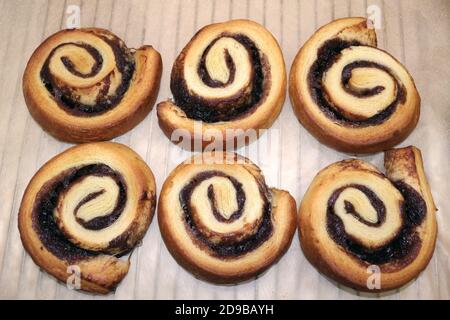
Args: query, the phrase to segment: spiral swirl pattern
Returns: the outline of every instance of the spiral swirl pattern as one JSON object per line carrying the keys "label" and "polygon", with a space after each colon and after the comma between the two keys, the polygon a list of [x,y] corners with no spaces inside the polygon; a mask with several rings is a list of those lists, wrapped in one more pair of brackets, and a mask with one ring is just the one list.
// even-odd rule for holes
{"label": "spiral swirl pattern", "polygon": [[258,168],[248,160],[231,153],[205,153],[183,163],[174,170],[164,184],[160,198],[158,213],[158,219],[163,237],[169,250],[180,263],[196,275],[213,282],[226,283],[233,283],[253,277],[267,268],[287,250],[295,231],[295,202],[287,192],[268,188]]}
{"label": "spiral swirl pattern", "polygon": [[323,143],[342,151],[362,153],[385,150],[402,141],[415,127],[419,116],[420,98],[411,77],[405,68],[393,57],[386,52],[376,48],[376,35],[374,30],[367,27],[367,21],[362,18],[347,18],[334,21],[319,29],[307,42],[297,55],[290,73],[290,94],[295,112],[302,124]]}
{"label": "spiral swirl pattern", "polygon": [[271,34],[262,26],[254,22],[246,20],[235,20],[203,27],[190,41],[177,58],[172,69],[171,85],[174,101],[161,102],[158,106],[158,115],[161,126],[168,136],[178,127],[192,131],[195,122],[201,123],[205,130],[210,129],[220,130],[231,129],[257,129],[269,127],[278,115],[284,102],[286,81],[284,61],[278,44]]}
{"label": "spiral swirl pattern", "polygon": [[158,90],[161,73],[161,57],[151,46],[144,46],[136,50],[129,49],[122,40],[107,30],[91,28],[88,29],[63,30],[51,36],[38,47],[31,57],[24,74],[24,95],[31,113],[46,130],[63,140],[81,142],[110,139],[129,130],[144,118],[150,111]]}
{"label": "spiral swirl pattern", "polygon": [[156,205],[154,180],[151,171],[135,153],[126,147],[115,143],[94,143],[74,147],[52,159],[40,170],[31,181],[25,193],[19,215],[19,226],[24,246],[37,264],[60,280],[67,278],[66,270],[69,265],[77,265],[82,269],[82,290],[104,293],[114,289],[128,271],[129,263],[115,257],[125,254],[134,248],[143,237],[150,223]]}
{"label": "spiral swirl pattern", "polygon": [[378,265],[381,271],[381,290],[387,290],[399,287],[414,278],[428,263],[433,253],[436,236],[435,208],[424,173],[419,150],[413,147],[394,149],[387,152],[385,158],[387,177],[370,164],[354,159],[338,162],[322,170],[313,181],[302,202],[300,210],[300,228],[302,248],[310,261],[321,271],[333,278],[354,288],[367,291],[366,282],[368,275],[366,270],[369,265]]}

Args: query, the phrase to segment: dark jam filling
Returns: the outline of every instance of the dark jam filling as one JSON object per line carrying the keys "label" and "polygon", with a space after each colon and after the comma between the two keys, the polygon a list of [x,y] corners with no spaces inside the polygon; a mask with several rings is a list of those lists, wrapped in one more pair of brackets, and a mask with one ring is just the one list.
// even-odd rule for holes
{"label": "dark jam filling", "polygon": [[97,96],[95,105],[90,105],[84,104],[79,101],[79,97],[74,93],[70,87],[59,87],[50,72],[49,68],[49,64],[54,53],[58,48],[69,44],[84,48],[92,57],[96,61],[88,74],[83,74],[78,71],[69,58],[65,57],[61,58],[68,71],[79,77],[88,78],[96,75],[101,69],[103,62],[101,55],[95,48],[87,44],[81,43],[64,43],[58,46],[51,51],[42,68],[40,74],[41,79],[49,92],[54,98],[60,107],[69,113],[78,116],[90,117],[102,114],[115,107],[122,99],[128,89],[134,73],[135,68],[135,64],[132,56],[119,40],[111,40],[102,36],[103,41],[107,42],[114,52],[117,68],[122,75],[122,79],[113,96],[108,96],[110,81],[109,75],[103,79],[104,86]]}
{"label": "dark jam filling", "polygon": [[222,38],[217,38],[207,47],[202,56],[198,68],[198,73],[203,82],[210,87],[216,88],[220,87],[224,87],[228,85],[233,82],[235,77],[236,67],[229,52],[225,49],[224,53],[225,61],[229,71],[229,77],[226,83],[223,83],[220,81],[212,79],[207,70],[206,65],[206,58],[210,50],[215,43]]}
{"label": "dark jam filling", "polygon": [[[238,182],[232,177],[218,171],[207,171],[197,175],[180,191],[180,204],[183,209],[186,227],[193,238],[201,245],[203,245],[210,249],[215,256],[222,258],[231,258],[240,256],[257,248],[265,241],[269,238],[272,233],[273,228],[271,220],[271,206],[269,192],[266,186],[259,182],[260,193],[264,202],[263,209],[262,220],[257,228],[256,232],[240,240],[233,240],[232,237],[227,237],[222,241],[217,243],[209,241],[202,233],[196,224],[192,215],[192,210],[190,204],[190,200],[194,189],[203,181],[212,177],[217,176],[223,177],[229,179],[236,188]],[[237,196],[238,208],[237,212],[232,213],[237,215],[236,219],[240,216],[246,200],[243,190],[236,189]]]}
{"label": "dark jam filling", "polygon": [[252,67],[252,78],[251,91],[246,93],[246,89],[225,100],[213,99],[209,100],[191,93],[188,88],[183,76],[184,55],[180,62],[175,63],[172,73],[171,80],[171,89],[176,105],[180,107],[186,114],[189,118],[210,123],[233,120],[255,108],[263,98],[264,94],[264,83],[265,75],[268,75],[269,69],[255,44],[251,39],[244,35],[240,34],[235,35],[229,34],[224,34],[215,40],[207,47],[200,60],[197,70],[199,76],[206,85],[214,88],[223,87],[233,82],[236,68],[234,62],[228,52],[224,50],[224,57],[229,70],[230,76],[227,83],[222,83],[211,78],[206,68],[205,62],[207,54],[216,41],[223,37],[230,37],[237,41],[245,47],[249,54]]}
{"label": "dark jam filling", "polygon": [[344,199],[344,204],[346,212],[351,215],[360,222],[369,226],[380,226],[385,221],[386,213],[386,209],[384,204],[378,196],[370,189],[362,185],[356,184],[346,186],[342,187],[336,190],[330,198],[329,203],[330,204],[332,203],[334,208],[334,204],[341,193],[343,191],[348,188],[354,188],[359,190],[365,194],[369,200],[372,206],[375,210],[377,214],[377,221],[373,222],[365,220],[355,209],[352,203]]}
{"label": "dark jam filling", "polygon": [[382,70],[387,73],[391,76],[391,78],[395,79],[394,75],[393,75],[389,69],[384,66],[374,62],[364,61],[355,61],[345,66],[342,72],[342,78],[341,76],[343,86],[345,91],[350,94],[354,95],[358,97],[369,97],[381,93],[385,88],[382,86],[376,86],[372,88],[366,89],[356,90],[349,87],[349,81],[351,77],[353,70],[359,68],[376,68]]}
{"label": "dark jam filling", "polygon": [[92,193],[86,196],[77,206],[73,214],[75,215],[77,222],[81,224],[85,229],[92,230],[100,230],[106,228],[114,223],[120,216],[123,211],[126,201],[126,191],[125,184],[121,176],[108,167],[107,168],[109,169],[102,172],[101,176],[108,176],[112,178],[116,183],[119,189],[119,194],[114,208],[109,214],[102,216],[97,217],[90,220],[86,221],[76,216],[77,212],[81,206],[90,201],[103,194],[107,190],[101,190],[101,191]]}
{"label": "dark jam filling", "polygon": [[[79,77],[85,78],[89,78],[93,76],[99,72],[103,64],[103,59],[100,53],[93,47],[87,44],[82,44],[72,43],[72,45],[82,48],[88,52],[95,61],[92,67],[90,73],[84,74],[78,71],[72,62],[68,57],[62,56],[61,60],[68,71],[75,75]],[[65,43],[58,46],[50,53],[49,57],[51,57],[56,50],[63,46],[68,45]]]}
{"label": "dark jam filling", "polygon": [[353,120],[345,118],[327,99],[322,82],[323,76],[340,57],[341,51],[352,46],[357,46],[362,45],[357,41],[347,41],[337,38],[326,41],[320,48],[317,54],[317,58],[310,68],[308,75],[308,81],[309,87],[312,97],[321,110],[327,117],[344,125],[361,127],[365,126],[376,125],[382,123],[394,113],[398,104],[405,101],[406,96],[406,92],[403,86],[397,80],[389,69],[379,64],[369,61],[355,61],[344,68],[342,75],[342,83],[344,90],[358,97],[365,97],[375,95],[385,89],[381,86],[377,86],[368,90],[358,91],[351,90],[348,86],[348,81],[351,76],[351,71],[356,68],[367,67],[378,68],[388,73],[397,82],[397,93],[393,102],[384,109],[375,115],[365,120]]}
{"label": "dark jam filling", "polygon": [[[115,221],[120,215],[126,203],[126,187],[121,175],[113,170],[109,166],[102,164],[93,164],[77,168],[69,169],[50,181],[43,185],[37,195],[32,215],[33,223],[33,227],[45,247],[58,258],[71,262],[98,255],[98,253],[80,248],[70,242],[59,228],[54,217],[54,212],[57,206],[60,195],[70,188],[73,184],[78,182],[88,176],[108,176],[115,180],[119,188],[119,196],[114,209],[111,213],[103,217],[96,218],[86,223],[87,229],[98,230],[107,227]],[[86,198],[100,196],[93,193],[84,198],[77,206],[77,209],[90,200]]]}
{"label": "dark jam filling", "polygon": [[208,190],[208,198],[210,202],[213,214],[218,221],[226,223],[230,223],[238,219],[242,214],[242,213],[246,198],[242,188],[242,184],[240,184],[237,180],[232,177],[226,177],[230,180],[234,187],[236,192],[236,200],[238,207],[236,211],[231,214],[229,218],[225,218],[219,211],[217,207],[217,201],[213,185],[209,185]]}
{"label": "dark jam filling", "polygon": [[337,216],[334,211],[334,204],[342,190],[349,187],[356,188],[365,193],[371,202],[377,212],[381,209],[376,203],[380,200],[373,201],[372,197],[373,191],[367,192],[368,187],[360,188],[360,185],[350,185],[334,191],[329,199],[327,209],[327,230],[331,238],[348,252],[352,253],[359,259],[370,264],[383,264],[390,263],[394,265],[403,265],[412,261],[417,254],[421,244],[421,241],[415,229],[421,224],[426,214],[426,205],[424,200],[418,192],[404,182],[399,181],[394,183],[404,197],[404,201],[401,208],[402,216],[402,225],[401,229],[395,238],[387,244],[377,249],[372,250],[365,247],[346,233],[344,225],[340,217]]}

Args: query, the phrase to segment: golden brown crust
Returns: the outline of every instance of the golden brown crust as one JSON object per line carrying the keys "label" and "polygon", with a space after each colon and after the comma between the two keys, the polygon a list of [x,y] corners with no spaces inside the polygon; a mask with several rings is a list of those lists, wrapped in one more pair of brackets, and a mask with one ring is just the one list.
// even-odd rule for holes
{"label": "golden brown crust", "polygon": [[[26,103],[32,116],[46,131],[60,140],[76,143],[109,140],[130,130],[143,120],[151,110],[157,98],[162,71],[162,62],[160,54],[153,47],[145,45],[134,51],[125,47],[125,43],[107,30],[98,28],[84,28],[80,29],[69,29],[60,31],[47,38],[35,51],[29,60],[23,76],[23,91]],[[74,114],[61,107],[62,102],[56,100],[46,87],[41,78],[41,72],[47,60],[54,50],[59,47],[76,40],[84,45],[98,46],[108,52],[103,46],[109,43],[104,40],[108,39],[119,46],[133,59],[135,67],[127,89],[120,100],[114,104],[105,112],[92,115],[84,115]],[[112,65],[110,72],[101,70],[86,77],[81,76],[76,79],[72,79],[73,74],[64,69],[63,65],[58,67],[54,67],[53,72],[60,72],[51,79],[62,79],[54,80],[64,88],[70,90],[71,94],[83,96],[82,83],[92,76],[93,80],[84,98],[88,99],[88,95],[98,91],[100,87],[109,86],[109,92],[105,95],[114,97],[113,78],[120,82],[119,72]],[[85,67],[86,62],[80,57],[87,52],[72,52],[68,50],[68,55],[79,59],[72,63],[77,67],[76,62]],[[114,56],[105,53],[102,57],[104,66],[116,63]],[[99,103],[97,102],[90,102],[94,106]],[[105,52],[99,52],[100,56]]]}
{"label": "golden brown crust", "polygon": [[[301,203],[298,222],[301,247],[306,257],[320,272],[344,285],[358,290],[370,292],[381,292],[398,288],[417,277],[420,272],[425,269],[433,255],[437,233],[435,214],[436,209],[424,174],[420,151],[414,147],[388,150],[385,155],[386,177],[371,165],[360,160],[352,159],[335,163],[320,171],[312,182]],[[367,225],[350,217],[352,209],[339,209],[339,197],[344,197],[352,204],[351,208],[359,208],[358,214],[366,221],[373,221],[368,214],[372,209],[367,205],[362,205],[365,196],[369,200],[371,191],[381,200],[385,209],[385,218],[378,217],[378,222],[373,225]],[[373,267],[378,268],[380,275],[379,286],[369,286],[373,270],[368,270]],[[344,228],[344,233],[337,233],[333,219],[337,217]],[[364,197],[360,192],[355,185],[362,185],[370,190],[365,192]],[[356,242],[359,249],[347,244]],[[423,211],[420,210],[422,203],[427,208]],[[346,195],[341,195],[350,189],[354,189]],[[342,237],[346,238],[348,242],[341,242]],[[401,242],[401,251],[396,247]],[[417,193],[411,192],[413,188]]]}
{"label": "golden brown crust", "polygon": [[[269,219],[273,229],[268,237],[262,237],[259,244],[253,248],[235,255],[226,256],[228,252],[237,248],[230,248],[219,253],[208,247],[203,240],[199,241],[186,224],[183,210],[179,200],[184,186],[198,178],[198,174],[207,174],[212,171],[227,174],[243,185],[243,189],[247,190],[245,201],[253,208],[258,206],[258,200],[249,199],[259,194],[251,192],[253,181],[243,182],[247,179],[256,179],[256,186],[264,181],[259,169],[247,159],[238,156],[232,153],[216,153],[217,157],[214,163],[208,162],[213,157],[213,153],[205,153],[199,156],[194,157],[179,165],[169,176],[164,183],[160,196],[158,207],[158,223],[166,246],[177,262],[197,277],[216,284],[235,284],[255,277],[263,272],[276,262],[288,249],[296,229],[296,204],[292,196],[286,191],[275,189],[265,189],[265,185],[260,187],[269,193],[271,210]],[[245,225],[240,225],[237,230],[220,233],[216,230],[229,227],[226,222],[218,222],[212,212],[195,212],[191,213],[197,220],[196,224],[212,224],[218,229],[209,228],[207,232],[218,232],[218,237],[222,239],[227,238],[235,244],[242,240],[235,236],[241,232],[249,234],[243,236],[245,241],[250,241],[249,235],[254,233],[256,228],[260,228],[263,223],[260,219],[263,213],[258,211],[257,226],[252,225],[253,213],[251,211],[245,212],[232,223],[242,223],[243,219],[247,221]],[[205,178],[210,180],[210,185],[219,190],[221,183],[226,184],[217,180],[217,176],[212,175]],[[197,193],[195,199],[190,202],[195,208],[202,206],[199,202],[206,199],[200,199]],[[225,192],[221,194],[219,206],[223,211],[226,206]],[[223,164],[219,159],[238,159],[244,162]],[[196,162],[201,156],[209,164]],[[202,187],[193,187],[198,189]]]}
{"label": "golden brown crust", "polygon": [[[248,143],[258,138],[262,130],[270,127],[278,116],[285,100],[286,92],[286,76],[285,65],[280,48],[276,40],[269,31],[257,23],[249,20],[232,20],[226,22],[212,24],[202,28],[191,40],[182,51],[175,62],[172,71],[172,82],[171,86],[175,99],[180,90],[180,81],[187,86],[186,95],[203,99],[199,104],[221,101],[221,107],[205,107],[208,111],[195,113],[199,118],[193,119],[186,110],[192,107],[188,102],[185,107],[177,105],[177,99],[165,101],[158,104],[157,111],[160,127],[168,137],[174,140],[174,131],[181,130],[188,135],[180,145],[188,149],[203,149],[213,141],[221,144],[224,149],[232,149]],[[227,80],[234,78],[231,82],[219,87],[213,87],[198,75],[199,57],[203,55],[209,56],[222,55],[224,51],[218,50],[214,54],[204,51],[213,49],[207,45],[215,44],[224,39],[224,43],[216,46],[223,45],[225,51],[237,46],[244,52],[252,53],[249,48],[244,48],[245,41],[238,37],[247,37],[252,44],[256,47],[261,64],[260,68],[264,75],[262,93],[261,97],[256,104],[229,117],[201,118],[211,110],[242,107],[244,101],[248,101],[251,88],[255,86],[253,80],[239,81],[245,77],[251,78],[255,73],[250,56],[246,61],[245,55],[237,54],[235,58],[233,71],[236,76],[230,76],[232,67],[228,66],[228,78],[223,75],[225,72],[221,63],[226,57],[211,58],[212,62],[206,61],[208,72],[217,73],[218,79],[224,76]],[[248,68],[252,71],[249,75],[238,70]],[[235,43],[225,42],[232,38]],[[241,83],[243,87],[235,87]],[[207,97],[201,94],[209,94]]]}
{"label": "golden brown crust", "polygon": [[[366,18],[342,18],[334,21],[320,28],[305,44],[297,54],[290,71],[289,92],[294,112],[304,127],[322,143],[337,150],[352,153],[372,153],[388,149],[401,142],[410,134],[417,124],[420,113],[420,98],[412,78],[400,62],[386,52],[376,48],[376,35],[374,29],[368,28]],[[310,88],[310,71],[318,56],[319,48],[323,48],[326,42],[340,40],[349,42],[358,41],[358,45],[342,50],[320,80],[324,97],[343,121],[328,115],[329,111],[323,111],[314,97]],[[357,90],[347,89],[342,85],[343,73],[331,71],[346,67],[358,62],[378,63],[379,66],[361,64],[350,72],[359,69],[363,71],[358,74],[351,74],[355,87],[360,86],[358,90],[383,88],[383,90],[370,94],[366,97],[357,95]],[[396,107],[389,111],[389,106],[394,103],[395,99],[399,99]],[[375,120],[382,112],[391,113],[381,119]],[[355,125],[356,121],[367,122]],[[328,90],[324,89],[329,81]],[[379,99],[379,101],[370,101],[370,99]],[[405,94],[400,96],[399,90]],[[390,84],[397,81],[395,85]]]}
{"label": "golden brown crust", "polygon": [[[25,248],[37,265],[61,281],[66,282],[73,272],[67,268],[73,266],[80,271],[81,290],[94,293],[105,294],[113,290],[128,272],[129,261],[115,257],[130,251],[141,241],[152,219],[156,204],[156,188],[152,172],[141,158],[126,146],[110,142],[99,142],[79,145],[71,148],[51,159],[35,174],[26,189],[20,207],[18,224],[22,242]],[[122,208],[116,219],[107,221],[105,225],[98,225],[93,229],[81,223],[88,223],[113,213],[116,208]],[[123,194],[116,193],[114,185],[123,186]],[[60,181],[65,181],[61,190],[56,187]],[[54,192],[58,193],[56,201],[51,198]],[[51,211],[50,215],[43,214],[43,209]],[[124,201],[124,206],[120,207],[120,201]]]}

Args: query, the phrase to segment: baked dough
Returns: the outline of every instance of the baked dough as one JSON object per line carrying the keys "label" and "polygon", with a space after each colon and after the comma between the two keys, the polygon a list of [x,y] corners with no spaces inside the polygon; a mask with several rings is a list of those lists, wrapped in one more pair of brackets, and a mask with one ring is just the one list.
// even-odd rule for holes
{"label": "baked dough", "polygon": [[291,101],[296,115],[305,128],[322,143],[341,151],[352,153],[371,153],[388,149],[404,140],[416,126],[420,111],[420,98],[413,80],[404,66],[387,52],[377,48],[375,29],[369,27],[366,18],[345,18],[336,20],[320,28],[304,45],[298,53],[291,67],[289,89]]}
{"label": "baked dough", "polygon": [[[358,159],[350,159],[335,163],[320,171],[311,184],[302,201],[299,214],[299,229],[301,246],[306,257],[319,271],[341,283],[358,290],[376,292],[399,288],[413,279],[427,266],[434,252],[437,233],[437,227],[435,215],[436,209],[425,175],[420,150],[414,147],[386,150],[385,157],[386,176],[370,164]],[[376,271],[380,275],[378,287],[375,277],[370,278]]]}
{"label": "baked dough", "polygon": [[156,188],[152,172],[142,159],[133,151],[124,145],[110,142],[99,142],[75,146],[51,159],[35,174],[25,191],[19,211],[19,228],[23,245],[37,265],[61,281],[66,281],[70,275],[68,267],[75,266],[79,268],[81,279],[81,290],[104,294],[113,290],[128,272],[130,262],[117,257],[131,251],[142,239],[151,221],[156,205]]}
{"label": "baked dough", "polygon": [[174,99],[158,103],[157,110],[160,126],[167,136],[174,142],[180,142],[176,139],[184,134],[181,146],[195,150],[196,143],[203,147],[214,142],[219,146],[215,149],[232,149],[254,140],[262,133],[262,129],[269,128],[280,113],[286,94],[286,77],[285,66],[281,50],[276,40],[269,31],[259,24],[248,20],[233,20],[227,22],[211,24],[199,30],[178,56],[173,66],[171,77],[171,89]]}
{"label": "baked dough", "polygon": [[158,208],[158,221],[164,241],[168,249],[177,261],[197,277],[214,283],[233,284],[252,278],[266,270],[286,252],[292,240],[296,227],[296,202],[289,193],[285,191],[267,187],[259,168],[249,160],[234,153],[209,152],[198,155],[183,162],[169,175],[162,188]]}
{"label": "baked dough", "polygon": [[60,140],[78,143],[111,139],[128,131],[142,121],[151,110],[158,94],[162,68],[162,61],[159,53],[150,46],[143,46],[137,50],[127,48],[124,42],[108,30],[96,28],[84,28],[62,30],[49,37],[35,50],[28,63],[23,76],[23,90],[26,103],[33,118],[48,132]]}

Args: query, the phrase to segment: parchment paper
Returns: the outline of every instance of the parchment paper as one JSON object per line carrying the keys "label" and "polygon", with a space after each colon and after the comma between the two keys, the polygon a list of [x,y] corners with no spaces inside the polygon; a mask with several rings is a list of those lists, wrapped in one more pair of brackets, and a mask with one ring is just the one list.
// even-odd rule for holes
{"label": "parchment paper", "polygon": [[[0,259],[0,298],[89,299],[194,299],[198,298],[229,299],[357,299],[362,298],[407,299],[413,298],[450,299],[450,263],[449,164],[450,48],[450,2],[446,0],[425,1],[301,0],[266,1],[262,0],[239,1],[235,0],[160,0],[114,1],[0,0]],[[427,174],[438,209],[439,236],[434,256],[428,267],[416,281],[401,289],[386,295],[365,295],[339,286],[319,274],[302,255],[297,234],[288,252],[279,262],[257,280],[234,286],[215,286],[196,279],[178,265],[168,252],[162,241],[155,218],[141,246],[132,254],[130,271],[115,293],[102,298],[70,290],[39,269],[24,251],[17,227],[17,213],[25,187],[33,175],[44,162],[70,146],[56,140],[41,130],[29,114],[22,95],[21,77],[28,58],[44,38],[66,26],[67,18],[66,9],[71,4],[81,8],[81,27],[95,26],[110,29],[132,47],[152,44],[162,54],[164,69],[158,102],[171,97],[169,86],[170,71],[175,57],[198,29],[204,25],[233,18],[249,18],[265,25],[277,38],[282,48],[288,70],[298,49],[318,27],[336,18],[348,16],[366,16],[368,7],[381,11],[381,28],[377,30],[379,47],[387,50],[405,64],[415,80],[422,99],[421,117],[417,128],[401,146],[414,145],[422,150]],[[270,148],[260,148],[260,142],[248,147],[252,154],[251,159],[261,167],[270,186],[289,190],[299,203],[314,175],[323,167],[336,161],[350,157],[321,145],[298,123],[287,98],[282,113],[273,126],[274,142]],[[159,191],[166,175],[190,153],[182,152],[164,136],[157,123],[156,113],[154,109],[145,120],[133,130],[114,140],[130,146],[143,157],[153,170]],[[382,168],[383,157],[381,153],[362,158]]]}

